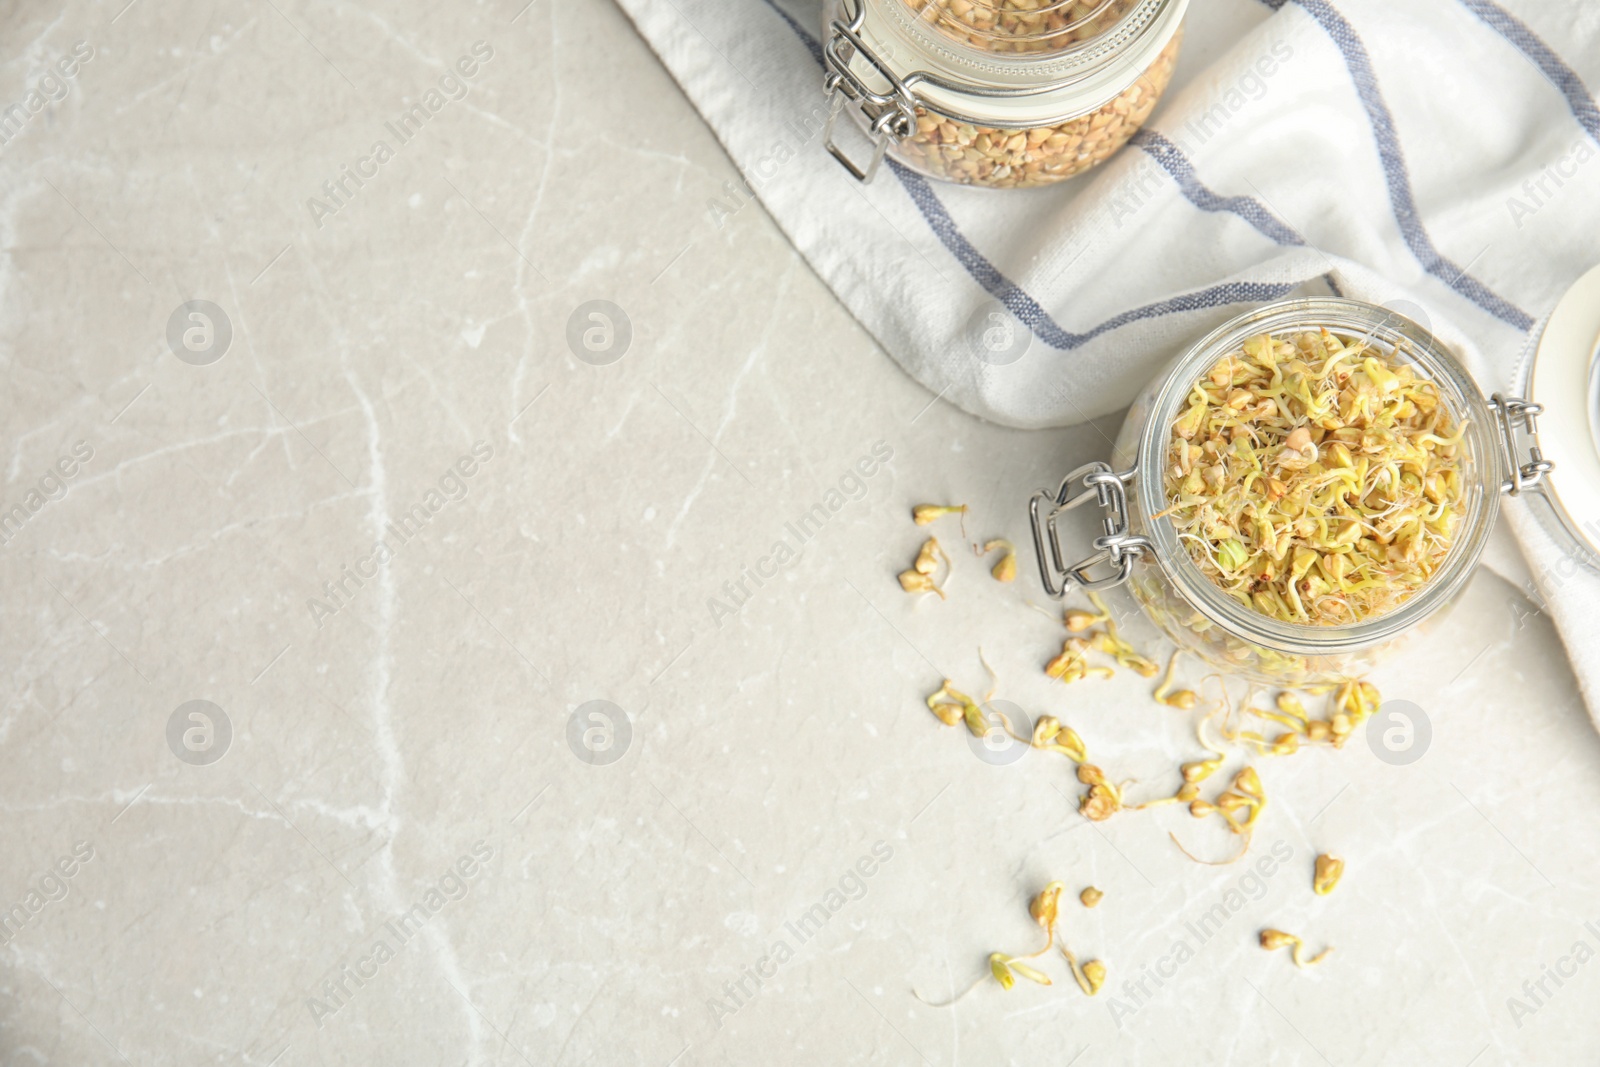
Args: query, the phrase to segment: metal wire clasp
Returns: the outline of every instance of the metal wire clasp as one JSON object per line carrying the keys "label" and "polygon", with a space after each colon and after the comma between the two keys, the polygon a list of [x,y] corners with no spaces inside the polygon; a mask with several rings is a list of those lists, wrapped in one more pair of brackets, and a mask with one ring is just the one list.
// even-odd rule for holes
{"label": "metal wire clasp", "polygon": [[[1134,559],[1152,546],[1146,538],[1128,533],[1127,485],[1137,473],[1137,467],[1116,473],[1106,462],[1092,462],[1072,471],[1054,493],[1042,488],[1033,494],[1029,507],[1035,549],[1043,585],[1048,595],[1059,598],[1074,584],[1086,590],[1099,590],[1117,585],[1128,579]],[[1065,563],[1057,526],[1058,516],[1094,498],[1105,513],[1102,519],[1103,535],[1094,539],[1095,553],[1070,566]],[[1096,578],[1091,570],[1108,562],[1116,569],[1112,573]]]}
{"label": "metal wire clasp", "polygon": [[[1497,393],[1491,396],[1488,406],[1496,417],[1505,465],[1509,475],[1500,485],[1500,493],[1516,496],[1526,489],[1536,487],[1554,467],[1553,463],[1545,459],[1537,442],[1537,416],[1544,411],[1543,405],[1515,397],[1505,397]],[[1529,462],[1519,463],[1521,443],[1518,430],[1528,438],[1527,451]]]}
{"label": "metal wire clasp", "polygon": [[[830,24],[829,38],[823,49],[826,68],[825,87],[832,101],[824,132],[824,147],[858,180],[866,184],[872,180],[890,144],[909,136],[914,127],[916,98],[908,87],[876,52],[865,43],[859,33],[865,18],[865,3],[858,3],[855,13],[848,24],[835,18]],[[855,102],[866,117],[873,142],[873,155],[868,165],[863,168],[850,159],[833,139],[837,118],[847,101]],[[858,55],[889,85],[889,93],[874,92],[851,68],[851,62]]]}

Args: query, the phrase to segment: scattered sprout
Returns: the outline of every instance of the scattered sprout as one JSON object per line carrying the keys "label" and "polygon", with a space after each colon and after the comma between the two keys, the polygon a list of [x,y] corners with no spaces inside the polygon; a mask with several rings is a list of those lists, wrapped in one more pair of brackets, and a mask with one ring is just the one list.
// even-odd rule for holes
{"label": "scattered sprout", "polygon": [[[1003,966],[1011,972],[1041,985],[1049,986],[1053,984],[1049,976],[1031,966],[1016,959],[1004,957],[1000,954],[995,954],[991,959],[991,969],[995,969],[997,960],[1003,962]],[[1002,979],[1002,984],[1004,988],[1010,989],[1012,984]]]}
{"label": "scattered sprout", "polygon": [[1090,666],[1085,657],[1090,645],[1081,637],[1069,637],[1064,641],[1061,653],[1049,661],[1044,667],[1046,675],[1066,683],[1070,683],[1086,677],[1110,677],[1114,673],[1110,668]]}
{"label": "scattered sprout", "polygon": [[1162,682],[1152,694],[1157,701],[1180,710],[1192,710],[1197,704],[1197,696],[1192,690],[1184,689],[1175,692],[1171,691],[1174,679],[1174,672],[1181,650],[1175,650],[1169,660],[1167,670]]}
{"label": "scattered sprout", "polygon": [[1098,650],[1111,655],[1122,665],[1147,678],[1156,676],[1160,669],[1154,661],[1136,651],[1127,641],[1121,638],[1117,625],[1111,617],[1111,611],[1099,594],[1091,590],[1087,595],[1104,620],[1105,631],[1092,635],[1094,645]]}
{"label": "scattered sprout", "polygon": [[1008,965],[1010,958],[1001,953],[992,953],[989,959],[990,971],[1004,990],[1011,990],[1015,984],[1015,979]]}
{"label": "scattered sprout", "polygon": [[1300,944],[1300,939],[1276,929],[1265,929],[1260,932],[1259,938],[1261,947],[1269,951],[1274,951],[1292,945]]}
{"label": "scattered sprout", "polygon": [[[1251,706],[1251,695],[1237,707],[1222,676],[1210,675],[1202,682],[1221,681],[1221,698],[1194,718],[1195,735],[1209,755],[1180,765],[1181,784],[1174,794],[1129,805],[1122,785],[1090,762],[1083,738],[1054,715],[1039,715],[1027,737],[1018,734],[1002,712],[985,712],[999,682],[980,648],[979,657],[992,678],[989,693],[979,701],[957,689],[949,678],[925,699],[929,709],[945,726],[964,724],[975,737],[987,737],[995,715],[1008,736],[1031,747],[1064,755],[1076,764],[1076,778],[1088,788],[1078,799],[1078,812],[1089,821],[1100,822],[1121,811],[1179,803],[1197,820],[1219,816],[1240,842],[1236,855],[1221,861],[1200,860],[1169,833],[1177,847],[1196,862],[1222,866],[1245,856],[1268,799],[1255,767],[1239,768],[1228,787],[1209,799],[1201,796],[1201,786],[1222,768],[1230,752],[1207,736],[1212,726],[1223,740],[1260,755],[1292,755],[1304,744],[1343,745],[1379,707],[1382,696],[1371,683],[1354,679],[1304,689],[1328,701],[1323,717],[1313,718],[1299,694],[1279,691],[1269,708]],[[1062,619],[1068,632],[1061,651],[1044,666],[1047,676],[1065,682],[1113,674],[1112,668],[1088,665],[1087,653],[1100,651],[1145,677],[1154,677],[1161,669],[1121,637],[1107,605],[1097,594],[1088,594],[1095,610],[1067,609]],[[1051,882],[1030,901],[1030,914],[1048,936],[1044,948],[1023,957],[994,953],[989,958],[990,974],[1004,989],[1013,989],[1018,976],[1042,985],[1052,984],[1048,975],[1027,962],[1058,946],[1084,994],[1095,996],[1106,982],[1106,964],[1094,959],[1083,964],[1056,938],[1062,882]],[[1370,460],[1359,441],[1351,445],[1308,428],[1303,436],[1283,434],[1272,475],[1264,480],[1269,498],[1285,500],[1294,488],[1294,472],[1325,466],[1350,472]],[[951,561],[935,538],[928,538],[901,582],[909,590],[943,593],[939,575],[949,576]],[[1193,689],[1174,689],[1178,654],[1174,651],[1152,698],[1168,706],[1191,712],[1200,704]],[[1280,930],[1265,930],[1259,935],[1264,949],[1292,948],[1296,966],[1312,966],[1327,957],[1331,947],[1307,959],[1301,940]],[[1325,564],[1340,571],[1344,554],[1312,558],[1300,547],[1290,546],[1288,573],[1303,580]],[[1343,874],[1343,861],[1324,854],[1316,857],[1313,889],[1320,895],[1330,894]],[[1014,546],[1000,538],[972,547],[979,554],[1000,550],[1003,554],[991,573],[1002,582],[1014,578]],[[949,513],[965,514],[965,506],[919,505],[913,516],[924,526]],[[1089,885],[1079,892],[1080,904],[1092,909],[1104,898],[1101,890]],[[1236,542],[1249,552],[1244,562],[1255,567],[1260,551],[1242,530]],[[1230,411],[1251,412],[1251,397],[1228,393]],[[1211,380],[1237,381],[1238,367],[1221,364]],[[1329,528],[1335,540],[1349,535],[1342,522]],[[1236,549],[1221,549],[1219,559],[1235,563]],[[1251,719],[1276,725],[1277,730],[1252,724]],[[1197,420],[1187,442],[1205,426]],[[1390,371],[1400,383],[1406,374]]]}
{"label": "scattered sprout", "polygon": [[1210,803],[1197,798],[1190,802],[1190,815],[1196,818],[1205,818],[1215,814],[1221,814],[1230,831],[1242,839],[1237,853],[1229,859],[1221,861],[1202,861],[1187,850],[1173,833],[1169,832],[1171,839],[1184,854],[1197,862],[1215,866],[1231,864],[1244,856],[1248,851],[1257,822],[1267,806],[1267,799],[1263,784],[1254,768],[1246,766],[1236,773],[1230,790],[1226,790]]}
{"label": "scattered sprout", "polygon": [[953,726],[964,720],[970,721],[970,714],[976,714],[980,721],[983,717],[971,697],[955,689],[952,681],[945,678],[940,688],[926,698],[927,705],[944,724]]}
{"label": "scattered sprout", "polygon": [[951,506],[927,504],[920,504],[913,507],[913,520],[918,525],[929,525],[942,517],[953,514],[966,515],[967,505],[957,505]]}
{"label": "scattered sprout", "polygon": [[1062,728],[1058,719],[1054,716],[1044,715],[1039,718],[1035,724],[1034,731],[1030,741],[1033,747],[1043,748],[1053,742],[1060,733]]}
{"label": "scattered sprout", "polygon": [[1077,774],[1080,781],[1091,788],[1080,798],[1079,811],[1084,817],[1094,822],[1104,821],[1123,808],[1123,796],[1121,788],[1110,782],[1098,766],[1086,763],[1079,765]]}
{"label": "scattered sprout", "polygon": [[1071,728],[1062,725],[1056,717],[1044,714],[1036,721],[1033,734],[1028,742],[1035,748],[1058,752],[1081,764],[1086,758],[1086,749],[1082,738]]}
{"label": "scattered sprout", "polygon": [[1059,899],[1064,889],[1064,882],[1053,881],[1031,900],[1029,908],[1030,915],[1049,935],[1052,942],[1054,937],[1054,928],[1058,920],[1059,908]]}
{"label": "scattered sprout", "polygon": [[1120,664],[1145,677],[1152,677],[1159,672],[1159,666],[1138,652],[1127,642],[1109,629],[1095,632],[1090,638],[1090,647],[1113,657]]}
{"label": "scattered sprout", "polygon": [[1343,860],[1327,854],[1320,854],[1315,859],[1313,888],[1316,895],[1329,895],[1341,880],[1345,865]]}
{"label": "scattered sprout", "polygon": [[1330,692],[1326,719],[1312,719],[1298,696],[1289,692],[1280,692],[1275,701],[1277,712],[1253,707],[1246,709],[1249,714],[1288,728],[1269,740],[1259,732],[1240,730],[1226,735],[1231,740],[1243,741],[1259,752],[1277,755],[1290,755],[1300,750],[1302,739],[1307,743],[1328,743],[1337,748],[1341,748],[1381,704],[1381,695],[1370,682],[1350,680],[1333,687]]}
{"label": "scattered sprout", "polygon": [[[1017,976],[1047,987],[1054,984],[1049,975],[1027,962],[1045,954],[1058,945],[1059,901],[1065,885],[1060,881],[1051,881],[1029,901],[1029,914],[1048,936],[1045,945],[1033,952],[1020,956],[999,952],[991,953],[988,959],[989,975],[1005,990],[1014,989]],[[1091,996],[1098,992],[1105,980],[1105,966],[1095,960],[1080,968],[1072,951],[1063,943],[1058,946],[1069,964],[1075,980],[1083,991]],[[985,980],[981,978],[960,993],[941,1003],[928,1002],[913,989],[918,999],[937,1007],[949,1007],[975,989]]]}
{"label": "scattered sprout", "polygon": [[1323,961],[1333,950],[1332,946],[1327,947],[1313,957],[1306,958],[1304,954],[1304,945],[1300,938],[1282,931],[1268,928],[1261,931],[1259,937],[1261,947],[1269,951],[1274,951],[1287,947],[1292,948],[1292,956],[1295,966],[1299,968],[1313,966]]}
{"label": "scattered sprout", "polygon": [[1075,634],[1081,633],[1095,625],[1108,620],[1110,616],[1103,614],[1099,614],[1079,609],[1067,609],[1064,614],[1064,621],[1068,631]]}
{"label": "scattered sprout", "polygon": [[1016,558],[1014,546],[1009,541],[1002,539],[994,539],[985,543],[982,550],[984,554],[999,549],[1004,553],[992,568],[991,573],[995,580],[1005,583],[1013,582],[1016,577]]}
{"label": "scattered sprout", "polygon": [[898,575],[899,582],[903,589],[908,592],[921,593],[934,592],[943,600],[945,596],[941,588],[928,576],[922,575],[913,570],[907,570]]}

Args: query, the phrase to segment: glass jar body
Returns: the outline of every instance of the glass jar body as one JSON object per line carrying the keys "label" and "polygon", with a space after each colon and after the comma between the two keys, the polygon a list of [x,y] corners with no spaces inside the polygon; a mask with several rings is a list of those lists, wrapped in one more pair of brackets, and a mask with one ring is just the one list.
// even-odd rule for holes
{"label": "glass jar body", "polygon": [[[1116,441],[1111,462],[1129,483],[1126,502],[1128,534],[1144,546],[1129,568],[1127,586],[1145,613],[1178,647],[1219,670],[1280,688],[1334,684],[1364,675],[1448,611],[1471,575],[1497,513],[1502,466],[1491,413],[1463,368],[1424,331],[1384,309],[1349,300],[1305,300],[1271,305],[1230,322],[1178,357],[1143,390],[1132,405]],[[1393,350],[1398,343],[1432,382],[1464,428],[1461,444],[1464,488],[1459,526],[1447,561],[1425,587],[1384,617],[1340,627],[1285,624],[1240,607],[1197,570],[1167,523],[1155,518],[1169,505],[1163,477],[1176,407],[1205,370],[1249,336],[1300,332],[1322,327]]]}
{"label": "glass jar body", "polygon": [[[882,50],[899,62],[872,57],[879,74],[891,66],[904,80],[904,91],[892,94],[900,113],[886,132],[882,109],[846,106],[857,128],[880,145],[884,155],[928,178],[988,188],[1025,188],[1049,185],[1080,174],[1113,156],[1146,121],[1170,82],[1182,43],[1182,0],[1077,0],[1045,6],[1018,0],[826,0],[823,27],[832,34],[841,23],[859,27],[865,6],[876,4],[883,21],[917,26],[899,39],[882,42]],[[964,59],[968,78],[927,77],[919,64],[940,54]],[[1135,18],[1133,31],[1117,20]]]}
{"label": "glass jar body", "polygon": [[919,173],[935,179],[990,188],[1028,188],[1049,185],[1076,176],[1111,158],[1146,121],[1171,79],[1181,45],[1181,28],[1151,65],[1115,98],[1088,114],[1056,124],[1017,129],[978,125],[918,107],[914,133],[890,147],[889,155]]}

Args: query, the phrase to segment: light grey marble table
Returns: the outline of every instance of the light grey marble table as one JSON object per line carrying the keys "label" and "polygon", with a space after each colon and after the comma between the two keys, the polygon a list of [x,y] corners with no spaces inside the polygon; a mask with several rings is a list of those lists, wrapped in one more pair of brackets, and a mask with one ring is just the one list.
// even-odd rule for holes
{"label": "light grey marble table", "polygon": [[[1036,754],[996,767],[931,718],[920,701],[946,673],[980,690],[979,643],[998,667],[1007,700],[1066,717],[1105,765],[1155,791],[1196,751],[1187,716],[1152,704],[1142,678],[1051,688],[1038,669],[1061,639],[1030,574],[1004,587],[963,558],[946,603],[907,598],[892,580],[921,540],[906,511],[917,500],[965,500],[972,534],[1023,539],[1025,493],[1104,447],[1113,424],[1028,434],[983,424],[935,401],[883,357],[753,203],[719,219],[707,206],[736,172],[620,13],[601,1],[458,5],[119,1],[13,5],[0,15],[0,110],[16,101],[0,152],[0,359],[4,359],[0,691],[0,1060],[8,1064],[823,1064],[1576,1063],[1600,1042],[1599,747],[1551,627],[1502,579],[1485,571],[1450,618],[1375,680],[1427,714],[1432,740],[1416,763],[1393,766],[1361,744],[1261,764],[1273,800],[1251,858],[1278,855],[1270,875],[1191,864],[1166,839],[1169,827],[1215,855],[1229,843],[1172,808],[1086,824],[1065,769]],[[981,989],[948,1011],[921,1005],[980,975],[987,952],[1034,944],[1025,901],[1050,877],[1106,891],[1099,909],[1066,908],[1069,943],[1110,966],[1108,989],[1091,1002],[1053,964],[1055,988]],[[1338,946],[1329,963],[1303,973],[1254,945],[1265,924]],[[1310,894],[1310,862],[1327,849],[1350,863],[1337,894]],[[792,560],[769,556],[816,504],[824,510]]]}

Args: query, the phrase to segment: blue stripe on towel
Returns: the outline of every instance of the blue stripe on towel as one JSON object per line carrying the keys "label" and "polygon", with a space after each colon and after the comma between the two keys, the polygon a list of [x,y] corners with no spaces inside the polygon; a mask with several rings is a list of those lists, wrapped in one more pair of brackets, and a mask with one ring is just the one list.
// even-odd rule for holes
{"label": "blue stripe on towel", "polygon": [[807,46],[819,66],[825,65],[823,49],[819,41],[809,32],[805,29],[774,0],[766,0],[768,5]]}
{"label": "blue stripe on towel", "polygon": [[1074,349],[1106,332],[1134,322],[1165,315],[1244,302],[1270,301],[1287,295],[1302,283],[1230,282],[1148,304],[1121,313],[1083,333],[1073,333],[1060,327],[1028,293],[1007,278],[970,244],[938,198],[927,179],[893,161],[889,163],[934,233],[979,285],[999,301],[1038,338],[1056,349]]}
{"label": "blue stripe on towel", "polygon": [[[1392,115],[1384,101],[1370,58],[1355,28],[1326,0],[1296,0],[1324,29],[1341,52],[1372,128],[1385,175],[1393,212],[1405,242],[1426,271],[1491,314],[1524,332],[1534,326],[1532,317],[1479,282],[1438,251],[1422,224]],[[1276,11],[1288,0],[1261,0]]]}
{"label": "blue stripe on towel", "polygon": [[1270,239],[1281,245],[1303,246],[1306,242],[1298,233],[1277,218],[1256,199],[1246,196],[1221,196],[1205,186],[1196,175],[1192,164],[1179,147],[1159,132],[1149,128],[1142,128],[1133,135],[1131,142],[1146,151],[1173,179],[1184,196],[1196,207],[1207,212],[1226,212],[1235,214]]}
{"label": "blue stripe on towel", "polygon": [[[969,242],[926,179],[890,158],[887,163],[942,244],[980,286],[998,300],[1041,341],[1060,350],[1072,350],[1105,333],[1129,324],[1170,314],[1207,309],[1235,303],[1272,301],[1294,292],[1302,283],[1230,282],[1148,304],[1122,312],[1081,334],[1063,330],[1030,294],[1010,280]],[[774,0],[765,2],[805,44],[819,66],[824,63],[821,43]],[[1332,291],[1339,291],[1330,274],[1322,277]]]}
{"label": "blue stripe on towel", "polygon": [[1576,119],[1592,139],[1600,142],[1600,110],[1579,76],[1525,24],[1503,8],[1489,0],[1459,0],[1464,6],[1523,53],[1565,97]]}

